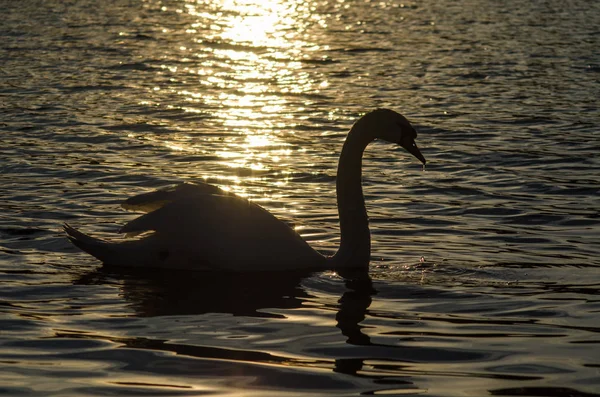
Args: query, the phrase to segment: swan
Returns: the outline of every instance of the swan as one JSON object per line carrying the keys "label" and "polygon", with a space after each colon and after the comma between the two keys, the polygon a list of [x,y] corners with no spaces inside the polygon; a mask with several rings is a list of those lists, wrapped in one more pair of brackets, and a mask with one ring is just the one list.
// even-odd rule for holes
{"label": "swan", "polygon": [[390,109],[377,109],[362,116],[351,128],[343,145],[337,171],[336,188],[341,237],[340,247],[333,256],[327,257],[317,252],[290,227],[257,204],[206,183],[183,183],[129,198],[122,205],[125,209],[146,212],[122,227],[119,232],[129,236],[143,234],[137,238],[120,241],[107,241],[87,235],[64,223],[64,230],[73,244],[108,265],[136,267],[229,271],[261,271],[320,270],[368,267],[371,246],[367,215],[361,184],[361,168],[363,152],[369,143],[377,139],[399,144],[425,165],[426,161],[415,142],[417,133],[405,117]]}

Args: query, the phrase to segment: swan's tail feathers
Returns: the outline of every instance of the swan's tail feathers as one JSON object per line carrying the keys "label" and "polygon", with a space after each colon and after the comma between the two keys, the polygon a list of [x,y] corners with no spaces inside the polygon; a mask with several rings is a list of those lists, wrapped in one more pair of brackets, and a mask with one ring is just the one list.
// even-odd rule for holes
{"label": "swan's tail feathers", "polygon": [[74,245],[105,263],[111,262],[114,258],[115,255],[114,248],[118,243],[112,243],[101,239],[95,238],[79,231],[69,225],[70,224],[64,223],[63,228],[69,239]]}
{"label": "swan's tail feathers", "polygon": [[81,232],[65,223],[63,227],[70,241],[77,247],[91,255],[107,265],[137,267],[145,266],[150,267],[164,267],[166,259],[172,257],[171,252],[165,244],[160,240],[160,236],[151,235],[138,239],[122,241],[109,241],[93,237]]}

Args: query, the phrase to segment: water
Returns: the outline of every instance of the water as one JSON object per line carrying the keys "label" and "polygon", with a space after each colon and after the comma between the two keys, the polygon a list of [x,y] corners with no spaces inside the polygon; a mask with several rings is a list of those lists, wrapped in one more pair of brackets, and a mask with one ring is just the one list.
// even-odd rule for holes
{"label": "water", "polygon": [[[600,389],[600,215],[599,107],[600,79],[600,3],[591,1],[386,1],[115,1],[1,1],[0,198],[0,393],[7,395],[268,395],[597,396]],[[347,129],[361,114],[376,107],[390,107],[404,114],[419,129],[418,143],[428,161],[426,170],[401,149],[377,142],[368,148],[364,162],[364,184],[374,240],[370,277],[330,273],[248,276],[103,270],[96,261],[70,245],[60,230],[65,221],[107,238],[133,216],[118,206],[128,196],[180,181],[207,180],[261,204],[276,215],[294,223],[301,234],[322,252],[333,253],[339,243],[334,193],[336,160]]]}

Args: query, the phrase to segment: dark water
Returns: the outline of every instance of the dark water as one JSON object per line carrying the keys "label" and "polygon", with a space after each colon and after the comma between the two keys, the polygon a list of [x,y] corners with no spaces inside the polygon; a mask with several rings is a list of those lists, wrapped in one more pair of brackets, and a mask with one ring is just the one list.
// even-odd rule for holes
{"label": "dark water", "polygon": [[[600,127],[600,2],[590,1],[358,1],[113,1],[2,1],[0,93],[0,393],[8,395],[257,395],[600,396]],[[364,159],[364,182],[374,242],[370,277],[329,273],[245,276],[101,269],[96,261],[70,245],[60,230],[65,221],[107,238],[134,215],[118,208],[126,197],[179,181],[207,180],[256,201],[280,217],[294,222],[301,233],[320,251],[332,253],[339,243],[334,195],[336,160],[347,129],[361,114],[376,107],[391,107],[407,116],[419,129],[418,142],[428,160],[427,170],[401,150],[379,142],[369,147]]]}

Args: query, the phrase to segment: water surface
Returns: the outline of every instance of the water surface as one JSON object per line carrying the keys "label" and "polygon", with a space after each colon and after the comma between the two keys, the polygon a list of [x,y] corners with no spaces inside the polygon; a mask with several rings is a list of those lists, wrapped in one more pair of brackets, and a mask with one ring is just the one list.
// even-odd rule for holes
{"label": "water surface", "polygon": [[[495,2],[486,0],[393,2],[387,1],[114,1],[66,1],[2,2],[0,98],[0,303],[0,392],[9,395],[267,395],[596,396],[600,387],[600,276],[600,153],[598,94],[600,90],[600,3],[587,1]],[[419,129],[418,143],[428,161],[426,170],[400,148],[376,142],[365,153],[363,181],[373,236],[373,257],[368,275],[330,273],[244,276],[106,269],[71,245],[60,230],[65,221],[108,239],[133,216],[118,206],[128,196],[181,181],[207,181],[255,201],[294,226],[317,250],[333,254],[339,242],[335,196],[335,166],[346,132],[360,115],[375,107],[389,107],[402,113]]]}

